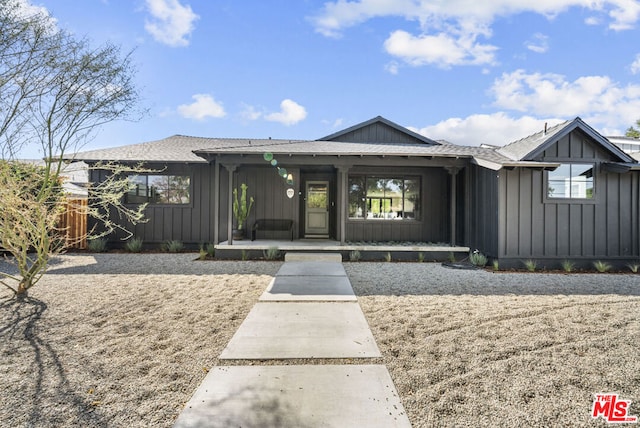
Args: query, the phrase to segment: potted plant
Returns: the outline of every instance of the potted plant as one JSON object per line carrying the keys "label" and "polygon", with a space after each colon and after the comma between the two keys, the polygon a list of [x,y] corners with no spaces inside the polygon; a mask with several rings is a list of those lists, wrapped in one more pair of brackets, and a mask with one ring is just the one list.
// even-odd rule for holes
{"label": "potted plant", "polygon": [[244,224],[248,216],[254,202],[254,198],[250,197],[249,203],[247,206],[247,197],[246,192],[248,187],[244,182],[241,185],[240,198],[238,195],[238,190],[236,187],[233,191],[234,198],[233,205],[233,213],[236,220],[236,229],[233,230],[233,239],[240,240],[244,238]]}

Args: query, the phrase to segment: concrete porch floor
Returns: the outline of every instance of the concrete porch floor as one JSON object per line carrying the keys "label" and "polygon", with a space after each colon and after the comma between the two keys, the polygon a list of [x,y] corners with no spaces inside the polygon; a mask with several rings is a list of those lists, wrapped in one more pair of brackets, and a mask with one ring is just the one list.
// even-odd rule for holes
{"label": "concrete porch floor", "polygon": [[282,251],[339,251],[341,252],[357,250],[363,252],[411,252],[436,253],[461,252],[468,253],[471,248],[462,246],[436,245],[372,245],[350,244],[341,245],[339,241],[328,239],[300,239],[292,241],[288,240],[279,240],[261,239],[253,241],[249,239],[235,240],[230,245],[228,241],[221,242],[215,246],[216,250],[266,250],[270,248],[275,247]]}

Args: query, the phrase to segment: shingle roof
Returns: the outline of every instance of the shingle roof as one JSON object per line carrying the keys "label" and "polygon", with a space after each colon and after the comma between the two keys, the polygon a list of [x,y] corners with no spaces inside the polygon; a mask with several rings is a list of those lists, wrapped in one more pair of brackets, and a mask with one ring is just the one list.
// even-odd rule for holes
{"label": "shingle roof", "polygon": [[[578,127],[594,137],[607,149],[613,153],[623,162],[634,162],[631,158],[583,122],[579,117],[571,121],[565,122],[519,140],[500,148],[490,147],[461,146],[441,140],[428,145],[421,142],[409,143],[385,143],[332,141],[322,140],[291,140],[224,138],[207,138],[176,135],[160,140],[125,146],[77,153],[72,159],[90,162],[103,161],[150,162],[175,163],[206,163],[208,158],[218,155],[238,154],[243,155],[270,153],[274,154],[344,156],[384,156],[466,158],[479,165],[496,170],[502,167],[519,166],[553,167],[557,164],[537,162],[531,156],[556,141],[566,133]],[[371,121],[387,120],[379,117]],[[335,137],[340,133],[328,137]]]}
{"label": "shingle roof", "polygon": [[243,144],[249,140],[241,139],[229,139],[207,138],[176,135],[160,140],[124,146],[75,153],[72,159],[90,161],[114,161],[188,163],[206,163],[206,160],[194,154],[194,150],[220,148],[238,143]]}
{"label": "shingle roof", "polygon": [[603,148],[611,153],[623,162],[633,162],[632,158],[588,125],[581,118],[577,117],[575,119],[558,124],[552,127],[511,143],[497,150],[501,154],[515,161],[531,161],[559,139],[578,128],[584,132],[599,143]]}
{"label": "shingle roof", "polygon": [[527,155],[545,143],[546,141],[551,140],[565,128],[569,121],[566,121],[549,128],[545,132],[544,130],[508,144],[496,150],[501,154],[512,160],[518,161],[525,159]]}
{"label": "shingle roof", "polygon": [[197,150],[196,153],[204,156],[218,154],[261,154],[266,153],[300,155],[355,156],[377,155],[381,156],[450,157],[471,158],[477,156],[483,157],[497,163],[510,160],[492,149],[468,146],[460,146],[444,142],[437,145],[427,145],[419,143],[410,144],[406,143],[370,143],[327,141],[298,141],[252,140],[250,144],[228,146]]}

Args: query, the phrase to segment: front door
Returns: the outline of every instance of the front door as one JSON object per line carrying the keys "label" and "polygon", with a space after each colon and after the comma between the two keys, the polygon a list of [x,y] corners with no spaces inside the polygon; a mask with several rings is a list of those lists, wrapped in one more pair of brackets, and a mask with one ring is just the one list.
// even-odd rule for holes
{"label": "front door", "polygon": [[305,236],[328,237],[329,231],[329,181],[306,181],[305,204]]}

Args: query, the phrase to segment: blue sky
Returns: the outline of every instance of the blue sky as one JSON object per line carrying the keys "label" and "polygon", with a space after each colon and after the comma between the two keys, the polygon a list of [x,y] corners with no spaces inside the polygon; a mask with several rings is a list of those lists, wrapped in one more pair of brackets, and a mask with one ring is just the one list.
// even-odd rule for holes
{"label": "blue sky", "polygon": [[32,5],[45,7],[57,20],[58,26],[98,44],[108,40],[134,51],[138,85],[142,94],[142,106],[149,108],[149,114],[139,122],[118,122],[104,127],[86,149],[150,141],[178,134],[211,137],[288,138],[316,139],[379,115],[434,139],[444,139],[459,144],[504,144],[542,129],[545,122],[553,123],[579,116],[605,135],[620,135],[640,117],[640,1],[627,0],[441,0],[356,0],[352,1],[270,0],[31,0]]}

